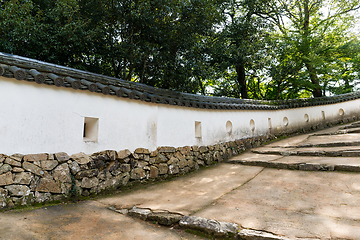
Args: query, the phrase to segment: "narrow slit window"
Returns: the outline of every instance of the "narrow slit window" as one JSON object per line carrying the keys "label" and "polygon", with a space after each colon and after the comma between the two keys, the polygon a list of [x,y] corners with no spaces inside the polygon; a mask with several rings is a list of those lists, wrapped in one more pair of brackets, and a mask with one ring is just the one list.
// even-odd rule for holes
{"label": "narrow slit window", "polygon": [[196,121],[195,122],[195,137],[198,138],[202,138],[201,123],[202,122]]}
{"label": "narrow slit window", "polygon": [[98,142],[98,125],[99,119],[97,118],[86,117],[84,118],[83,133],[83,141],[86,142]]}

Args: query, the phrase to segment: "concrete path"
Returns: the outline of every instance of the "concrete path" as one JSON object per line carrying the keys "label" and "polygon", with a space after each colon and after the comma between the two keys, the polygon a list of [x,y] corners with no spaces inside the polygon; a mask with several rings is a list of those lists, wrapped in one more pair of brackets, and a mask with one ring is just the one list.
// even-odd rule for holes
{"label": "concrete path", "polygon": [[93,200],[79,203],[46,207],[35,210],[24,210],[17,212],[12,211],[3,213],[0,213],[0,239],[13,240],[36,240],[41,239],[48,240],[52,239],[59,240],[98,239],[115,240],[113,239],[150,240],[168,239],[175,240],[184,239],[193,240],[206,239],[183,231],[153,224],[108,210],[106,206]]}
{"label": "concrete path", "polygon": [[268,232],[291,239],[360,239],[360,144],[359,123],[324,130],[313,134],[301,135],[275,142],[234,157],[227,163],[218,164],[170,181],[151,185],[143,188],[76,204],[60,205],[34,210],[0,213],[0,239],[203,239],[197,236],[173,228],[159,226],[108,210],[108,206],[120,209],[135,207],[148,208],[155,211],[161,210],[235,223],[244,228]]}

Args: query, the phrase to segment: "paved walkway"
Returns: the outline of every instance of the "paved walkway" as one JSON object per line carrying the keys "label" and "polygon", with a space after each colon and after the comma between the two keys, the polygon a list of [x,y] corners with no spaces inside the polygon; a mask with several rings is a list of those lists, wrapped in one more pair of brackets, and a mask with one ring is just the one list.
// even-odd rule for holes
{"label": "paved walkway", "polygon": [[145,188],[75,204],[62,205],[27,211],[0,213],[0,239],[203,239],[197,236],[174,229],[156,225],[108,210],[108,207],[129,208],[134,206],[198,216],[222,221],[238,223],[241,227],[269,232],[292,239],[360,239],[360,124],[356,123],[324,130],[316,133],[297,136],[273,143],[253,150],[230,159],[229,163],[218,164],[170,181],[152,185]]}

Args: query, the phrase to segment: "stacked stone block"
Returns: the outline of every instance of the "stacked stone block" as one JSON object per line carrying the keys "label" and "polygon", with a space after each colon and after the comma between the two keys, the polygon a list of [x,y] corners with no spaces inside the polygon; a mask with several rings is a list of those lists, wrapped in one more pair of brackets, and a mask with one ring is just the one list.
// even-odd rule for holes
{"label": "stacked stone block", "polygon": [[126,149],[121,151],[107,150],[88,155],[84,153],[78,153],[70,156],[66,153],[62,152],[51,154],[46,153],[25,155],[19,154],[14,154],[10,156],[0,154],[0,208],[10,208],[16,205],[27,205],[65,199],[76,195],[87,196],[91,194],[97,194],[105,190],[114,190],[126,186],[131,186],[132,182],[154,181],[167,178],[197,170],[201,167],[226,160],[230,157],[269,139],[269,137],[256,137],[208,146],[188,146],[176,148],[172,147],[160,147],[152,152],[147,149],[141,148],[136,149],[133,153]]}

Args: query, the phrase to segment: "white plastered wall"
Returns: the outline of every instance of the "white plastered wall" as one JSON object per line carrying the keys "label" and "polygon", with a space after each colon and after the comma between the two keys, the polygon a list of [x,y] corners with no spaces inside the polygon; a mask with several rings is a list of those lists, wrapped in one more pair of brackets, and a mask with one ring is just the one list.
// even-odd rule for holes
{"label": "white plastered wall", "polygon": [[[248,137],[269,134],[269,119],[271,119],[271,131],[282,131],[288,128],[297,129],[323,121],[321,111],[325,112],[326,121],[359,114],[360,99],[331,105],[273,111],[257,110],[212,110],[181,107],[159,104],[155,104],[121,98],[67,88],[44,85],[0,77],[0,153],[8,154],[19,153],[25,154],[45,152],[49,153],[62,151],[71,154],[79,152],[91,153],[109,149],[119,150],[128,149],[132,151],[139,147],[155,150],[159,146],[174,146],[172,147],[199,145],[208,145]],[[98,118],[98,142],[83,141],[84,117]],[[195,138],[195,121],[201,122],[201,138]],[[226,131],[226,121],[232,121],[232,133]],[[252,118],[255,123],[255,130],[251,130],[250,122]],[[304,120],[305,113],[310,117],[309,123]],[[339,109],[344,109],[344,116],[339,116]],[[288,125],[284,126],[284,117],[288,117]]]}

